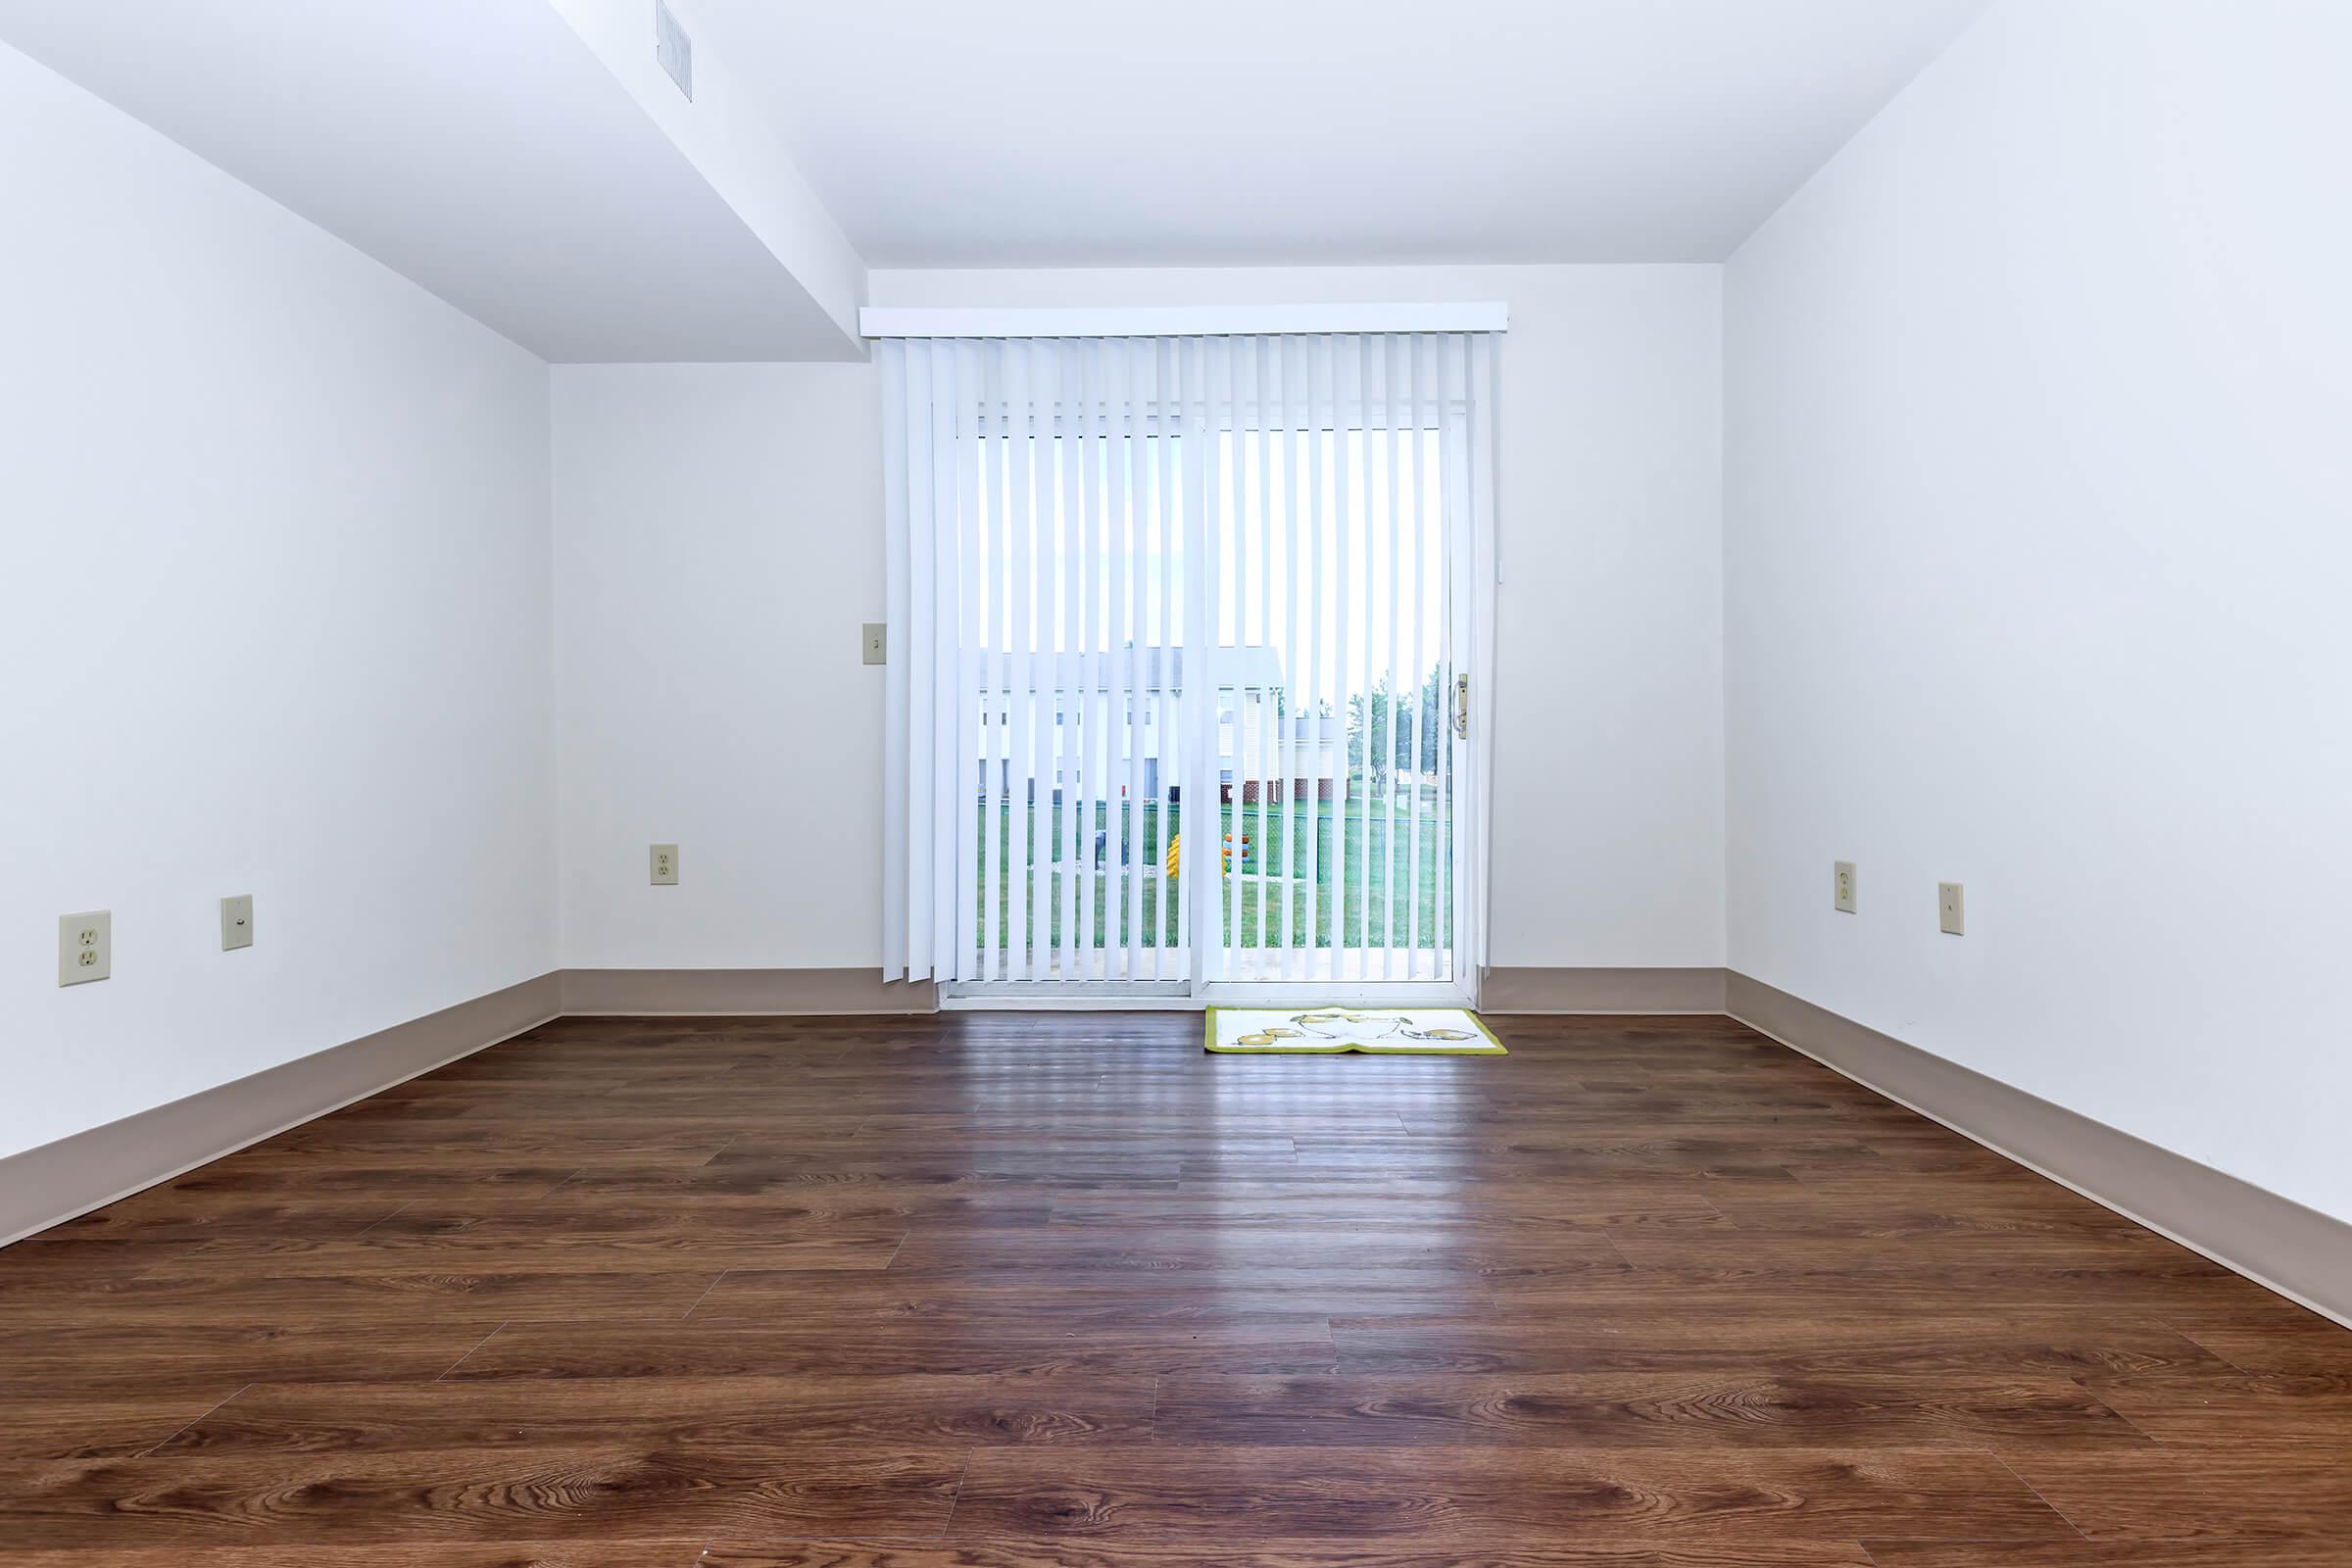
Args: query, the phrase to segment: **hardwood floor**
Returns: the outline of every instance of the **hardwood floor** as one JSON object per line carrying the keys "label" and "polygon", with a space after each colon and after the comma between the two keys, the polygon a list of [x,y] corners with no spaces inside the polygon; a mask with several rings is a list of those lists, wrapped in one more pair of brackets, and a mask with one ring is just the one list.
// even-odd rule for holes
{"label": "hardwood floor", "polygon": [[551,1025],[0,1252],[0,1568],[114,1563],[161,1568],[2316,1568],[2352,1562],[2352,1335],[1723,1019],[1496,1019],[1508,1058],[1208,1057],[1189,1015],[959,1015],[932,1019],[569,1020]]}

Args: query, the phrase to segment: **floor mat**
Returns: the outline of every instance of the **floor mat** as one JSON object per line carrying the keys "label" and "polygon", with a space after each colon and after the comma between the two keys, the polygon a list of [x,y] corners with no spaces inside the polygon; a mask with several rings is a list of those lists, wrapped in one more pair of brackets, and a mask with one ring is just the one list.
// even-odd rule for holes
{"label": "floor mat", "polygon": [[1213,1007],[1207,1010],[1206,1051],[1224,1054],[1508,1054],[1473,1011],[1456,1007],[1330,1007],[1308,1009]]}

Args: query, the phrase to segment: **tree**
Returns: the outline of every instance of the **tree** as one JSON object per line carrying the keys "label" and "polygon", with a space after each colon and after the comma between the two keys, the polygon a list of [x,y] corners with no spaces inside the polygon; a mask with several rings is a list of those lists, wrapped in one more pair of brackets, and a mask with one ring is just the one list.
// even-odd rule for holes
{"label": "tree", "polygon": [[1443,687],[1443,670],[1434,664],[1424,683],[1420,698],[1418,717],[1421,744],[1420,757],[1423,772],[1433,772],[1437,769],[1443,723],[1446,709]]}
{"label": "tree", "polygon": [[1442,735],[1440,727],[1443,713],[1442,669],[1434,665],[1419,692],[1401,702],[1393,694],[1386,674],[1369,693],[1353,694],[1348,702],[1348,756],[1351,778],[1363,779],[1368,769],[1371,798],[1379,799],[1390,787],[1393,774],[1413,768],[1415,733],[1418,729],[1420,765],[1425,772],[1434,767]]}
{"label": "tree", "polygon": [[1376,800],[1387,787],[1392,758],[1386,740],[1392,729],[1392,700],[1386,675],[1369,693],[1355,693],[1348,698],[1348,758],[1351,779],[1369,778],[1369,789],[1363,793]]}

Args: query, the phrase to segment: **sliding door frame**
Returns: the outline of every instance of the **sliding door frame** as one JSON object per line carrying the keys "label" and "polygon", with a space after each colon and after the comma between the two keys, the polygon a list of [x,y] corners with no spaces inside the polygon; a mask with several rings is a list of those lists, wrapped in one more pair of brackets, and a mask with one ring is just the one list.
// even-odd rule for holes
{"label": "sliding door frame", "polygon": [[[1437,404],[1440,440],[1446,444],[1446,668],[1451,678],[1441,699],[1454,783],[1450,803],[1453,976],[1449,979],[1340,982],[1212,979],[1207,974],[1210,948],[1201,934],[1223,929],[1228,876],[1186,878],[1186,976],[1040,983],[1016,979],[943,982],[938,993],[942,1010],[1198,1010],[1205,1007],[1308,1004],[1413,1006],[1478,1004],[1486,966],[1491,861],[1494,620],[1499,573],[1495,527],[1499,467],[1494,418],[1500,379],[1500,334],[1463,366],[1466,377],[1485,360],[1484,376],[1458,418],[1443,398]],[[1222,803],[1215,731],[1216,693],[1183,703],[1188,728],[1181,747],[1183,799]],[[1185,654],[1191,668],[1203,670],[1214,628],[1200,625],[1211,592],[1212,562],[1194,551],[1187,562]],[[1200,495],[1213,462],[1204,443],[1191,443],[1186,452],[1185,494]],[[1222,856],[1213,839],[1207,854]]]}
{"label": "sliding door frame", "polygon": [[[906,945],[909,976],[937,967],[942,1005],[951,1009],[1008,1006],[1040,1009],[1196,1008],[1212,1005],[1476,1005],[1486,972],[1492,805],[1494,616],[1497,579],[1496,492],[1499,472],[1495,418],[1500,381],[1500,309],[1472,307],[1400,308],[1439,313],[1493,310],[1494,319],[1473,325],[1415,318],[1391,324],[1387,332],[1353,318],[1319,321],[1304,334],[1289,323],[1251,322],[1254,346],[1284,338],[1325,338],[1324,358],[1302,354],[1297,368],[1278,350],[1280,375],[1270,382],[1262,360],[1250,365],[1256,399],[1246,408],[1247,391],[1239,376],[1245,363],[1237,341],[1217,342],[1215,333],[1159,338],[1160,355],[1141,347],[1133,392],[1150,385],[1159,401],[1148,427],[1174,440],[1153,461],[1155,550],[1172,537],[1220,537],[1220,515],[1239,518],[1251,472],[1275,461],[1261,444],[1245,463],[1242,441],[1224,434],[1257,431],[1263,443],[1284,442],[1280,462],[1282,484],[1288,488],[1283,552],[1274,563],[1249,561],[1250,550],[1237,541],[1224,549],[1187,549],[1180,573],[1181,583],[1159,578],[1159,661],[1152,674],[1155,754],[1171,764],[1152,790],[1163,828],[1178,800],[1206,803],[1206,815],[1197,807],[1179,901],[1163,900],[1175,879],[1162,881],[1149,969],[1136,970],[1135,937],[1129,933],[1126,968],[1136,971],[1113,979],[1107,957],[1100,978],[1090,978],[1085,966],[1066,979],[1031,975],[1023,956],[1007,953],[997,978],[957,980],[928,961],[921,907],[902,909],[896,925],[886,920],[886,946]],[[1375,436],[1386,433],[1388,462],[1380,468],[1388,498],[1389,669],[1383,689],[1390,705],[1381,750],[1409,743],[1413,760],[1388,763],[1383,789],[1361,792],[1364,827],[1356,845],[1348,843],[1352,790],[1333,792],[1338,803],[1328,828],[1321,818],[1324,775],[1333,771],[1330,747],[1340,748],[1336,778],[1351,777],[1348,704],[1333,698],[1288,714],[1263,698],[1252,704],[1247,664],[1223,665],[1223,654],[1251,645],[1248,606],[1237,628],[1220,595],[1220,572],[1279,574],[1284,596],[1312,595],[1281,606],[1280,620],[1261,603],[1259,635],[1271,635],[1276,623],[1290,641],[1285,684],[1295,693],[1302,677],[1308,690],[1327,691],[1335,682],[1316,672],[1326,651],[1348,660],[1349,605],[1363,614],[1368,631],[1378,612],[1370,598],[1331,600],[1336,626],[1325,630],[1328,573],[1335,573],[1347,593],[1351,576],[1348,474],[1359,461],[1365,522],[1358,526],[1356,548],[1374,551],[1371,521]],[[1073,851],[1088,860],[1085,836],[1094,829],[1066,816],[1053,817],[1038,783],[1053,779],[1057,804],[1070,767],[1058,730],[1029,737],[1031,746],[1053,751],[1050,771],[1039,771],[1038,758],[1023,754],[1029,833],[1011,836],[1034,841],[1036,858],[1023,868],[1029,885],[1021,891],[1036,907],[1060,906],[1059,947],[1082,955],[1093,946],[1081,908],[1092,910],[1089,882],[1074,871],[1051,873],[1045,853],[1046,822],[1059,825],[1052,858],[1071,867]],[[961,423],[960,399],[933,400],[930,423],[909,430],[893,424],[889,396],[898,360],[885,363],[886,445],[894,428],[920,447],[935,442],[946,451],[913,453],[910,445],[905,505],[893,505],[894,539],[918,513],[930,468],[946,466],[945,487],[953,518],[954,489],[965,480],[962,445],[950,431],[950,419]],[[984,453],[990,439],[1018,439],[1005,415],[989,430],[987,421],[997,409],[1017,410],[1033,407],[1025,373],[1029,367],[1022,352],[1006,360],[1006,382],[1019,381],[1001,396],[990,359],[988,384],[983,390],[980,440]],[[1227,830],[1224,818],[1224,767],[1234,767],[1231,793],[1238,812],[1246,783],[1255,788],[1262,830],[1256,836],[1268,858],[1251,864],[1245,860],[1238,815],[1229,865],[1220,840]],[[1398,623],[1394,577],[1399,562],[1418,561],[1419,581],[1429,584],[1431,571],[1442,572],[1442,582],[1430,586],[1436,597],[1429,612],[1416,612],[1408,644],[1396,642]],[[1054,395],[1040,394],[1040,415],[1058,399],[1066,403],[1071,384],[1086,386],[1083,416],[1075,424],[1064,408],[1059,430],[1092,432],[1097,428],[1095,392],[1073,358],[1040,369],[1053,372]],[[1321,917],[1309,918],[1304,948],[1297,947],[1292,901],[1301,876],[1309,879],[1306,897],[1322,886],[1319,870],[1334,877],[1328,893],[1331,946],[1320,944]],[[1365,359],[1357,385],[1344,397],[1338,366],[1328,358],[1329,336],[1360,336],[1391,345]],[[1403,891],[1405,903],[1400,915],[1388,889],[1388,870],[1434,864],[1443,900],[1434,914],[1419,904],[1420,871],[1410,871]],[[912,820],[924,793],[912,784],[905,749],[886,772],[898,782],[885,808],[894,820],[905,813]],[[1261,878],[1256,915],[1266,925],[1260,944],[1248,944],[1228,921],[1240,917],[1245,881],[1254,873]],[[893,619],[907,620],[910,599],[904,580],[927,569],[918,553],[908,562],[894,554]],[[1034,668],[1023,679],[998,681],[1015,705],[1008,718],[1030,717],[1023,711],[1047,687]],[[1376,858],[1384,872],[1377,889],[1367,876],[1376,830],[1370,825],[1374,801],[1382,803],[1391,849]],[[1144,802],[1133,795],[1133,782],[1117,792],[1125,806],[1127,831],[1118,837],[1141,848]],[[1397,486],[1411,493],[1426,485],[1408,509],[1410,556],[1399,556],[1395,513]],[[1364,775],[1372,774],[1376,705],[1369,685],[1360,698],[1364,729]],[[1085,771],[1079,805],[1091,804],[1100,792],[1109,802],[1108,772],[1098,786],[1093,775],[1094,758],[1086,753],[1071,753]],[[1336,530],[1312,521],[1302,535],[1296,520],[1301,515],[1300,475],[1309,498],[1303,514],[1314,517],[1336,505],[1341,520]],[[1007,474],[1014,487],[1004,502],[1015,515],[1043,515],[1032,512],[1021,472]],[[1063,620],[1055,648],[1069,643],[1071,611],[1057,576],[1050,591]],[[1064,657],[1035,649],[1011,656],[1032,666],[1042,657],[1056,663],[1055,686],[1071,677],[1057,673]],[[1279,854],[1265,810],[1278,797],[1284,816]],[[921,884],[924,862],[901,860],[885,868]],[[1110,684],[1110,692],[1126,692],[1130,704],[1142,703],[1148,690],[1141,681]],[[1057,454],[1073,474],[1085,469],[1083,446],[1073,446]],[[1443,743],[1427,761],[1422,760],[1433,708]],[[968,949],[958,930],[929,951],[944,954]],[[957,753],[960,724],[948,714],[937,721]],[[1432,833],[1433,862],[1421,861],[1423,829],[1445,824],[1444,833]],[[1376,420],[1370,379],[1374,366],[1381,367],[1381,412]],[[1025,599],[1014,599],[1008,612],[1015,624],[1026,624],[1030,607]],[[1280,947],[1269,947],[1274,938],[1269,900],[1277,901],[1283,928]],[[1423,781],[1434,776],[1437,808],[1425,818]],[[1423,951],[1440,958],[1434,972],[1447,979],[1421,978]],[[1138,413],[1129,417],[1126,440],[1135,441],[1147,427]],[[1103,440],[1120,439],[1105,397]],[[1117,336],[1160,336],[1148,328],[1106,336],[1099,348],[1108,350]],[[1016,560],[1005,564],[1013,589],[1028,576]],[[1140,448],[1128,448],[1138,484],[1145,482]],[[1319,869],[1314,857],[1325,847],[1326,832],[1334,865]],[[1096,634],[1078,623],[1080,660]],[[897,383],[919,403],[925,386],[910,381]],[[1336,681],[1337,690],[1349,695],[1352,665]],[[1139,563],[1145,535],[1138,512],[1134,524]],[[1302,831],[1295,810],[1306,801],[1310,826]],[[1405,686],[1411,680],[1409,738],[1397,727],[1407,722]],[[1430,930],[1431,920],[1450,914],[1450,931]],[[1348,918],[1348,897],[1362,882],[1356,911]],[[1371,582],[1371,555],[1356,593],[1365,594]],[[1182,466],[1182,486],[1171,493],[1170,467]],[[1382,929],[1375,934],[1369,924],[1377,895]],[[1398,470],[1398,431],[1411,433]],[[1182,642],[1180,672],[1170,677],[1176,643]],[[1226,741],[1224,713],[1234,712],[1235,736]],[[1360,456],[1350,455],[1349,432],[1360,432]],[[1423,681],[1444,680],[1429,698],[1422,697]],[[940,882],[943,899],[955,901],[953,880]],[[1407,801],[1396,801],[1396,779],[1407,782]],[[1362,400],[1361,417],[1352,416],[1346,398]],[[1140,566],[1131,581],[1136,595],[1145,591]],[[1092,705],[1093,678],[1077,676]],[[1260,552],[1277,542],[1271,534],[1258,542]],[[1402,360],[1383,360],[1401,343]],[[1128,357],[1112,353],[1108,364],[1120,367]],[[1380,667],[1366,660],[1363,680]],[[1265,733],[1267,712],[1274,713],[1273,734]],[[1244,741],[1241,726],[1262,731]],[[945,786],[960,793],[960,780],[951,778]],[[986,931],[979,952],[993,951]],[[1220,513],[1232,485],[1231,511]],[[900,643],[916,649],[920,634]],[[1268,498],[1252,498],[1263,514]],[[1001,737],[1017,748],[1019,739],[1009,733]],[[1229,743],[1234,751],[1230,762],[1221,755]],[[1101,760],[1116,771],[1115,755]],[[947,926],[964,924],[960,910]],[[1028,346],[1054,352],[1033,338]],[[1409,830],[1413,849],[1401,849]],[[1252,743],[1257,754],[1243,765]],[[1466,335],[1438,337],[1449,329]],[[1401,819],[1394,807],[1407,805]],[[1226,701],[1228,679],[1235,699]],[[968,552],[973,543],[967,536],[962,546]]]}

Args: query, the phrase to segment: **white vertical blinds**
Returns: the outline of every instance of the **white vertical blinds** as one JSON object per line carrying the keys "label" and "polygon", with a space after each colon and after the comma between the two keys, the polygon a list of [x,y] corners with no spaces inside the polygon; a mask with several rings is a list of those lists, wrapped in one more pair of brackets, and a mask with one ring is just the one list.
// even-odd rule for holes
{"label": "white vertical blinds", "polygon": [[1458,793],[1481,773],[1454,721],[1455,681],[1482,656],[1470,612],[1493,506],[1494,336],[1486,332],[884,339],[880,344],[890,625],[885,791],[885,970],[893,978],[1025,985],[1368,984],[1449,980],[1476,923],[1476,867]]}

